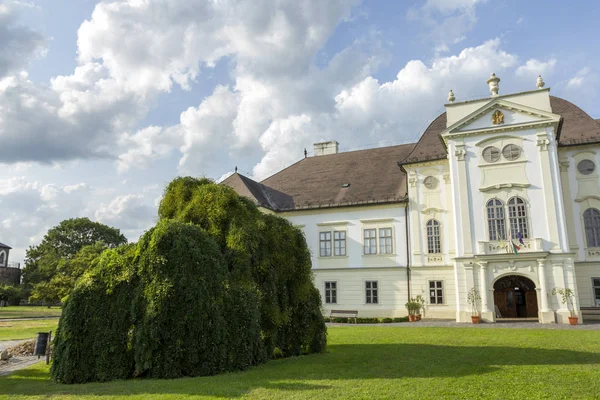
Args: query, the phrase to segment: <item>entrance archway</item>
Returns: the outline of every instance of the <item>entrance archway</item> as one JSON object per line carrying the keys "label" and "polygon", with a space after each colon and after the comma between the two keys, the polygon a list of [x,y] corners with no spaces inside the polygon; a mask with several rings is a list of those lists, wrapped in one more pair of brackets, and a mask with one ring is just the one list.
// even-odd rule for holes
{"label": "entrance archway", "polygon": [[525,277],[517,275],[510,275],[498,279],[494,284],[494,301],[496,308],[497,317],[502,318],[538,318],[538,310],[537,295],[534,282]]}

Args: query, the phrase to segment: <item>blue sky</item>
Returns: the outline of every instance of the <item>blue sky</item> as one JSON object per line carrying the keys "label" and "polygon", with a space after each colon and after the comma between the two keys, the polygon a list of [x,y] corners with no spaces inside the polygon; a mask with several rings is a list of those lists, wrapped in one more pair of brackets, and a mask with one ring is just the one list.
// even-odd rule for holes
{"label": "blue sky", "polygon": [[195,0],[141,1],[0,0],[0,141],[4,148],[0,153],[0,241],[14,246],[13,261],[21,261],[26,247],[37,244],[48,229],[67,217],[86,216],[119,228],[133,241],[155,222],[156,206],[165,184],[178,175],[208,176],[217,180],[234,169],[260,179],[298,160],[317,141],[335,139],[346,150],[414,141],[443,108],[449,88],[462,100],[489,96],[485,81],[492,71],[501,77],[501,93],[534,89],[537,75],[542,74],[551,93],[576,103],[593,117],[600,118],[600,87],[598,46],[600,11],[598,2],[442,0],[390,2],[349,0],[327,1],[230,0],[219,2]]}

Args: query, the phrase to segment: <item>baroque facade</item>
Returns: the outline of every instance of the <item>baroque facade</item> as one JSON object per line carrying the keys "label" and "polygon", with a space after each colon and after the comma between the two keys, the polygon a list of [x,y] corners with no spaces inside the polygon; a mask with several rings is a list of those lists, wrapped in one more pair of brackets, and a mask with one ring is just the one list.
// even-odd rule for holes
{"label": "baroque facade", "polygon": [[[337,142],[317,143],[314,154],[258,183],[237,173],[222,182],[253,201],[266,212],[272,212],[284,217],[303,230],[312,252],[315,283],[321,292],[325,310],[357,310],[360,316],[394,317],[406,315],[405,304],[409,298],[420,294],[426,299],[425,318],[452,318],[460,322],[469,322],[472,311],[467,302],[468,292],[474,288],[480,293],[479,310],[484,321],[494,322],[499,318],[537,318],[540,323],[566,323],[571,311],[580,316],[579,320],[599,318],[600,307],[600,123],[568,101],[552,96],[539,77],[536,90],[499,96],[499,79],[493,74],[487,81],[492,97],[457,103],[451,90],[444,112],[430,124],[417,143],[340,153]],[[563,304],[554,288],[569,288],[574,294],[572,304]]]}

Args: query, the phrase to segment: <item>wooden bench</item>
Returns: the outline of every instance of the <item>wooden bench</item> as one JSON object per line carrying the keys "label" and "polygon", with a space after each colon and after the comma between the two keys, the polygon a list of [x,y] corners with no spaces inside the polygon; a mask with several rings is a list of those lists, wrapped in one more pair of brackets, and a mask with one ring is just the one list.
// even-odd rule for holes
{"label": "wooden bench", "polygon": [[339,317],[354,318],[356,323],[357,314],[358,316],[358,311],[356,310],[331,310],[330,312],[330,316],[329,318],[331,323],[332,318],[337,317]]}

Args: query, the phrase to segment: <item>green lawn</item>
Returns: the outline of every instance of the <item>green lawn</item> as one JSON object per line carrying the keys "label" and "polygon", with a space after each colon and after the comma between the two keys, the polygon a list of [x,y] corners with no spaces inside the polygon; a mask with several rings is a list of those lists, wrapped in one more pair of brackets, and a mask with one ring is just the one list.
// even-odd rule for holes
{"label": "green lawn", "polygon": [[38,332],[55,331],[58,324],[58,318],[52,319],[29,320],[9,321],[4,321],[0,320],[0,341],[5,340],[30,339],[35,339]]}
{"label": "green lawn", "polygon": [[0,379],[0,393],[10,398],[59,398],[82,399],[100,396],[104,399],[231,398],[245,397],[268,399],[363,398],[496,398],[501,399],[558,398],[597,398],[600,394],[600,331],[588,331],[455,328],[415,328],[380,326],[330,327],[328,352],[324,354],[277,360],[244,372],[211,377],[190,378],[164,381],[152,380],[139,380],[68,386],[50,383],[47,366],[42,364]]}
{"label": "green lawn", "polygon": [[62,311],[60,307],[54,307],[50,308],[43,306],[10,306],[6,307],[0,307],[0,319],[13,318],[43,317],[56,317],[60,316]]}

